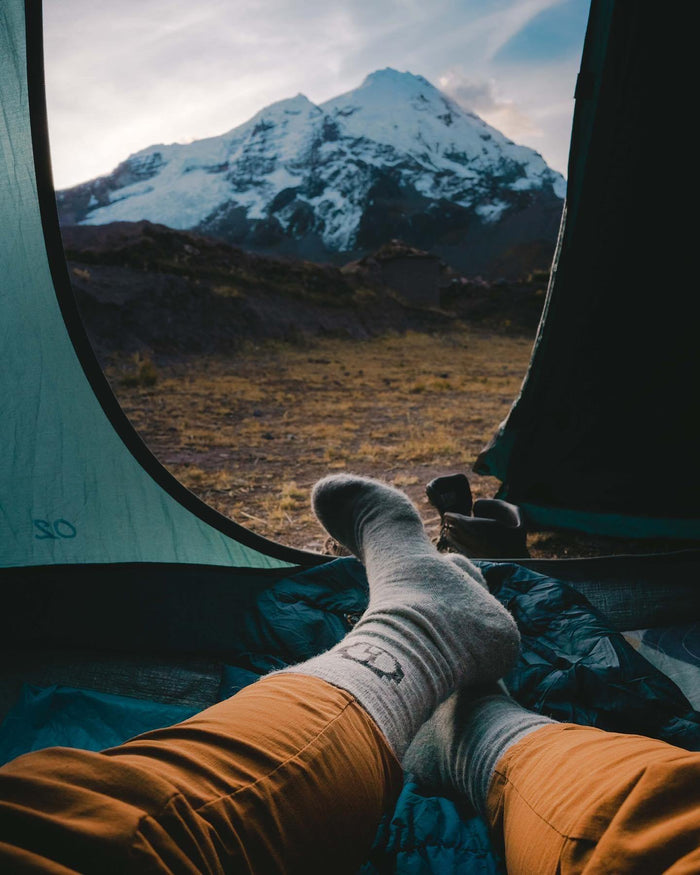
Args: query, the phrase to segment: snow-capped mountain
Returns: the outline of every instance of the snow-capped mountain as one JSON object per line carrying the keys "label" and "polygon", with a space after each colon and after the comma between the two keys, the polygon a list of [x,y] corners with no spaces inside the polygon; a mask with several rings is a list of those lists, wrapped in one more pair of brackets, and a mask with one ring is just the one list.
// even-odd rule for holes
{"label": "snow-capped mountain", "polygon": [[483,263],[509,249],[554,244],[565,188],[563,177],[549,168],[537,152],[513,142],[447,97],[422,77],[387,69],[370,74],[359,88],[316,106],[302,95],[267,106],[247,122],[223,135],[190,143],[152,146],[129,157],[109,175],[58,193],[59,210],[63,224],[97,224],[144,219],[179,229],[192,229],[248,248],[324,260],[346,261],[394,238],[437,252],[461,269],[486,272]]}

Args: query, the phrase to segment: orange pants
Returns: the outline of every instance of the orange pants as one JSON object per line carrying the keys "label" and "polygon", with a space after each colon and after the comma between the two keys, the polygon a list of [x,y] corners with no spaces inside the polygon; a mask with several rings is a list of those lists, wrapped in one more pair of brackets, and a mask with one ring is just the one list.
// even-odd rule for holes
{"label": "orange pants", "polygon": [[567,724],[550,724],[535,731],[511,747],[499,761],[490,787],[487,805],[492,833],[502,838],[508,875],[546,875],[550,873],[603,873],[649,875],[668,872],[677,875],[700,874],[700,753],[691,753],[656,740]]}
{"label": "orange pants", "polygon": [[[290,674],[263,679],[231,698],[176,726],[152,732],[102,754],[56,748],[25,755],[0,769],[0,873],[66,875],[73,873],[251,873],[255,874],[355,872],[368,853],[380,816],[392,807],[401,786],[401,770],[377,727],[350,695],[316,678]],[[500,761],[488,796],[492,828],[504,838],[509,873],[681,873],[700,872],[700,757],[656,741],[566,725],[543,726],[512,747]]]}
{"label": "orange pants", "polygon": [[382,814],[394,804],[402,786],[402,772],[378,727],[351,695],[311,676],[284,674],[262,679],[232,697],[173,727],[151,732],[101,754],[57,748],[25,754],[0,769],[0,871],[1,875],[92,873],[99,875],[143,873],[173,873],[177,875],[213,873],[318,873],[355,872],[367,855]]}

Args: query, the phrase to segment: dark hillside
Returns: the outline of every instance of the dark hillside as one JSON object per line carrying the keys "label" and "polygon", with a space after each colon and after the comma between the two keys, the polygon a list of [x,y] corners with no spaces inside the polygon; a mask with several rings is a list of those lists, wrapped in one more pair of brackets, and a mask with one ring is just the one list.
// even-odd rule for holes
{"label": "dark hillside", "polygon": [[460,318],[486,325],[531,333],[537,324],[547,278],[541,274],[524,283],[468,281],[441,265],[436,272],[434,298],[428,306],[406,298],[399,287],[393,286],[377,265],[405,254],[430,257],[400,244],[341,270],[332,266],[256,255],[207,237],[144,222],[89,226],[68,226],[62,231],[72,282],[85,323],[98,352],[149,350],[156,353],[226,353],[247,340],[277,339],[299,341],[312,336],[367,338],[389,332],[448,330]]}

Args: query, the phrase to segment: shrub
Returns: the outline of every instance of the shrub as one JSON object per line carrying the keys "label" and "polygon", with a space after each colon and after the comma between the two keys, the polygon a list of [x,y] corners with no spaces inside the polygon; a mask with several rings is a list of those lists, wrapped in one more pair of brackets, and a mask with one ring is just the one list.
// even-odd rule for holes
{"label": "shrub", "polygon": [[149,356],[136,353],[132,358],[134,368],[131,372],[124,375],[121,379],[122,386],[130,387],[152,387],[157,383],[159,375],[155,365]]}

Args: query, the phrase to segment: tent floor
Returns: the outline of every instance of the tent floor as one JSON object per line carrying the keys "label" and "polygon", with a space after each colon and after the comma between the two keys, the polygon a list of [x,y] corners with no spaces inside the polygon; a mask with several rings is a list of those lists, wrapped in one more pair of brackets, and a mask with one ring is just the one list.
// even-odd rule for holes
{"label": "tent floor", "polygon": [[221,680],[222,663],[193,658],[174,658],[172,654],[161,656],[150,654],[113,654],[95,651],[75,650],[10,650],[3,653],[0,659],[0,722],[15,703],[24,684],[45,687],[56,685],[90,690],[169,704],[176,704],[203,709],[217,702]]}

